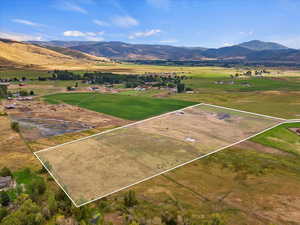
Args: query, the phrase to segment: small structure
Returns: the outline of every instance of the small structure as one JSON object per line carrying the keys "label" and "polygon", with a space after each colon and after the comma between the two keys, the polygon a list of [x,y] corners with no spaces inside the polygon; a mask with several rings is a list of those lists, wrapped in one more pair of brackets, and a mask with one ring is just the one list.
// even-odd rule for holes
{"label": "small structure", "polygon": [[189,142],[195,142],[196,140],[196,139],[189,137],[188,136],[185,140]]}
{"label": "small structure", "polygon": [[16,104],[7,104],[9,105],[5,105],[5,109],[15,109],[16,108]]}
{"label": "small structure", "polygon": [[219,120],[225,120],[230,118],[230,114],[224,113],[218,113],[217,116]]}
{"label": "small structure", "polygon": [[7,176],[5,177],[0,177],[0,190],[4,189],[9,188],[12,186],[13,186],[13,181],[11,176]]}

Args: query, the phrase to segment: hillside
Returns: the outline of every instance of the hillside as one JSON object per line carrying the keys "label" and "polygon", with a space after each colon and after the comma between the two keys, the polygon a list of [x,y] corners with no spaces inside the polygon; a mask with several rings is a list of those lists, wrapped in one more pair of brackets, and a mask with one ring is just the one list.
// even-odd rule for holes
{"label": "hillside", "polygon": [[76,46],[72,46],[71,48],[94,55],[101,56],[118,59],[162,59],[183,60],[192,58],[193,59],[201,59],[201,52],[204,50],[196,48],[196,49],[182,47],[178,47],[166,45],[162,45],[130,44],[122,42],[99,42],[95,44],[87,44]]}
{"label": "hillside", "polygon": [[[106,42],[84,41],[54,41],[44,42],[35,41],[29,42],[62,54],[67,57],[71,57],[74,59],[103,61],[107,58],[121,60],[188,60],[241,60],[249,62],[255,61],[256,62],[290,62],[294,63],[299,61],[300,50],[290,49],[280,44],[255,40],[247,42],[227,47],[215,48],[191,47],[182,47],[166,45],[140,44],[133,44],[115,41]],[[99,58],[94,58],[95,55]]]}
{"label": "hillside", "polygon": [[65,41],[31,42],[33,43],[45,46],[45,45],[50,46],[67,47],[82,52],[96,56],[122,60],[204,60],[208,59],[213,60],[235,60],[256,61],[297,62],[298,58],[299,50],[289,49],[283,45],[271,42],[266,42],[255,40],[228,47],[214,48],[192,47],[179,47],[167,45],[161,45],[133,44],[115,41],[108,42],[82,41]]}
{"label": "hillside", "polygon": [[66,47],[50,46],[43,46],[43,47],[60,53],[65,55],[70,56],[73,58],[78,59],[89,60],[100,61],[105,61],[103,62],[111,61],[108,58],[104,57],[100,57],[93,55],[88,54],[83,52],[77,51],[79,50],[71,49]]}
{"label": "hillside", "polygon": [[15,66],[22,67],[27,66],[25,67],[48,68],[57,68],[77,66],[85,65],[90,63],[94,63],[97,61],[103,61],[108,59],[92,56],[72,50],[61,50],[56,49],[56,51],[39,46],[34,45],[5,39],[0,39],[0,49],[1,47],[0,56],[0,66],[3,67]]}
{"label": "hillside", "polygon": [[249,54],[253,52],[253,51],[247,48],[242,47],[238,46],[233,46],[229,47],[225,47],[216,49],[209,49],[201,53],[203,55],[209,58],[227,59],[230,58],[244,58]]}
{"label": "hillside", "polygon": [[285,46],[277,43],[271,42],[264,42],[257,40],[252,40],[254,41],[245,42],[238,45],[238,46],[250,49],[251,50],[259,51],[268,50],[272,50],[289,49]]}

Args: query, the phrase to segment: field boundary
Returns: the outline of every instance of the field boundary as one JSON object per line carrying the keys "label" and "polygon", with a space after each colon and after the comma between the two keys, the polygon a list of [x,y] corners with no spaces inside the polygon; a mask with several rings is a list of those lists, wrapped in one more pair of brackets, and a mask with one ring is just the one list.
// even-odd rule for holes
{"label": "field boundary", "polygon": [[[200,103],[190,106],[177,110],[169,112],[143,120],[135,122],[119,127],[115,128],[85,137],[68,142],[37,151],[33,153],[35,156],[41,163],[58,185],[65,193],[76,207],[80,207],[115,193],[128,188],[135,185],[153,178],[160,175],[168,172],[195,161],[213,154],[233,146],[250,139],[265,132],[283,124],[293,122],[293,120],[289,120],[281,118],[266,115],[235,109],[209,104],[203,103]],[[58,147],[73,143],[93,137],[131,126],[155,119],[174,113],[179,112],[183,110],[201,105],[211,106],[213,107],[225,109],[249,114],[264,117],[266,118],[279,120],[278,123],[257,133],[250,136],[241,140],[220,148],[211,152],[193,159],[171,168],[161,172],[128,185],[101,196],[94,199],[78,205],[70,196],[65,190],[65,189],[58,181],[53,174],[47,167],[38,155],[39,152],[43,152],[52,150]]]}

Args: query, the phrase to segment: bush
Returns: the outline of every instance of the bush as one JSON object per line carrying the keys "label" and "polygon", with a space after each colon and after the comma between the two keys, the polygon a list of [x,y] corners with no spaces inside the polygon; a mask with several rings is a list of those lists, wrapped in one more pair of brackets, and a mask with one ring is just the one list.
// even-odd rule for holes
{"label": "bush", "polygon": [[11,170],[9,168],[5,167],[3,167],[0,172],[0,176],[4,177],[9,176],[13,177],[11,176],[13,176]]}
{"label": "bush", "polygon": [[2,206],[8,206],[10,202],[10,198],[8,194],[6,192],[2,191],[1,193],[0,191],[0,202]]}
{"label": "bush", "polygon": [[15,131],[16,132],[20,132],[19,123],[15,121],[14,120],[11,124],[11,129]]}
{"label": "bush", "polygon": [[179,83],[178,85],[177,83],[177,92],[180,93],[184,92],[185,90],[185,85],[183,83]]}
{"label": "bush", "polygon": [[30,95],[35,95],[34,91],[32,89],[30,92]]}
{"label": "bush", "polygon": [[124,197],[124,205],[127,207],[131,207],[135,206],[138,202],[137,201],[136,196],[134,191],[130,190]]}
{"label": "bush", "polygon": [[8,215],[8,212],[6,208],[2,207],[0,209],[0,223],[4,217]]}
{"label": "bush", "polygon": [[26,90],[22,90],[19,92],[20,96],[28,96],[29,95],[27,91]]}

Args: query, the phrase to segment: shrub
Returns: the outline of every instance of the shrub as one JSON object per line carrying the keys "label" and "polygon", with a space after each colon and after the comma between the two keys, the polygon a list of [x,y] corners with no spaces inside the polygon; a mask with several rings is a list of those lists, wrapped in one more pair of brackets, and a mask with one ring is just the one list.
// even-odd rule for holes
{"label": "shrub", "polygon": [[12,177],[13,176],[11,170],[9,168],[5,167],[3,167],[0,172],[0,176],[4,176],[3,177],[7,176],[11,176]]}
{"label": "shrub", "polygon": [[2,207],[0,209],[0,223],[4,217],[8,215],[8,212],[6,208]]}
{"label": "shrub", "polygon": [[135,206],[138,202],[137,201],[136,196],[134,191],[130,190],[124,197],[124,205],[127,207],[131,207]]}
{"label": "shrub", "polygon": [[0,194],[0,202],[2,206],[8,206],[10,202],[10,198],[8,194],[6,192],[2,191]]}
{"label": "shrub", "polygon": [[11,129],[15,131],[16,132],[20,132],[19,123],[15,121],[14,120],[11,124]]}

